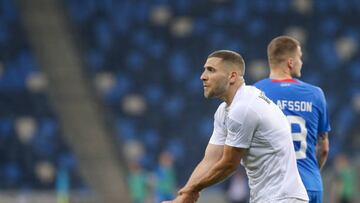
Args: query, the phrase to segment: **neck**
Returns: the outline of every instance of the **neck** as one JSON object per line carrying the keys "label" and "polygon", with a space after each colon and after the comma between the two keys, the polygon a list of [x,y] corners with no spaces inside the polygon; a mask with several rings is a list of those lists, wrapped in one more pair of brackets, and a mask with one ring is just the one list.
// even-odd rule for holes
{"label": "neck", "polygon": [[293,79],[293,78],[290,74],[285,68],[277,67],[278,68],[273,68],[271,67],[270,69],[270,73],[269,78],[272,79],[280,80],[289,79]]}
{"label": "neck", "polygon": [[229,89],[228,93],[221,98],[227,105],[228,106],[230,106],[237,91],[244,83],[242,80],[241,82],[237,83],[236,82],[233,86],[229,87]]}

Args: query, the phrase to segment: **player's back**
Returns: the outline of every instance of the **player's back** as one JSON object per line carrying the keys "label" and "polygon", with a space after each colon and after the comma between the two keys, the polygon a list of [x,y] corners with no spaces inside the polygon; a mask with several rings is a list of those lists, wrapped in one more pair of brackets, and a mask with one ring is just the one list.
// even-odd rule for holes
{"label": "player's back", "polygon": [[330,130],[329,124],[327,118],[326,104],[324,95],[321,89],[315,86],[303,82],[299,80],[280,80],[264,79],[255,84],[256,87],[265,92],[266,96],[269,98],[282,109],[288,120],[291,125],[292,133],[297,160],[298,169],[303,182],[307,190],[314,191],[322,191],[322,184],[319,167],[318,166],[316,156],[316,145],[319,133],[326,132]]}

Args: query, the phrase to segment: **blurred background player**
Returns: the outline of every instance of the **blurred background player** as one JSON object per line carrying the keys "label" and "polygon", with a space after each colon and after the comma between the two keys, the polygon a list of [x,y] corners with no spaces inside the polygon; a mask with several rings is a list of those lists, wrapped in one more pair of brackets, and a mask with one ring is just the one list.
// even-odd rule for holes
{"label": "blurred background player", "polygon": [[336,172],[331,185],[332,188],[331,193],[331,198],[332,202],[330,203],[355,203],[356,201],[356,192],[358,188],[357,182],[358,178],[356,173],[356,169],[349,163],[353,160],[349,160],[349,157],[345,154],[340,154],[335,157]]}
{"label": "blurred background player", "polygon": [[128,163],[129,169],[127,180],[129,190],[131,198],[132,198],[132,203],[143,203],[147,202],[147,199],[149,199],[150,187],[148,182],[149,178],[149,175],[147,171],[142,168],[141,164],[136,160],[134,160]]}
{"label": "blurred background player", "polygon": [[175,197],[176,189],[176,179],[174,165],[173,161],[173,157],[171,153],[165,151],[160,154],[159,160],[159,164],[154,173],[155,183],[154,187],[155,186],[154,190],[155,192],[155,202],[160,202],[166,200],[171,199]]}
{"label": "blurred background player", "polygon": [[268,59],[270,70],[270,74],[269,78],[257,82],[255,86],[264,91],[267,96],[279,106],[287,117],[292,129],[292,133],[296,154],[298,168],[303,182],[307,190],[310,199],[310,203],[321,203],[323,187],[320,171],[327,160],[329,149],[328,133],[330,129],[327,107],[324,94],[321,88],[314,86],[294,78],[301,76],[302,61],[302,53],[300,45],[296,39],[286,36],[281,36],[272,40],[268,46]]}

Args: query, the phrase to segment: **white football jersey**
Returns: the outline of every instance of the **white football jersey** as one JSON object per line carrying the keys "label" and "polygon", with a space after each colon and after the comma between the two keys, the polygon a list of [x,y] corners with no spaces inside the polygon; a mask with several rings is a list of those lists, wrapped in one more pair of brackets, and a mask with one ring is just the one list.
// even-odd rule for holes
{"label": "white football jersey", "polygon": [[247,153],[240,163],[245,167],[249,179],[250,195],[250,203],[260,203],[264,202],[269,203],[288,198],[297,198],[303,200],[309,200],[304,186],[301,180],[296,164],[296,159],[291,134],[290,126],[285,116],[279,108],[258,89],[252,86],[246,86],[244,83],[237,91],[230,106],[227,106],[225,102],[219,105],[214,117],[214,129],[209,143],[217,145],[226,145],[234,147],[248,149]]}

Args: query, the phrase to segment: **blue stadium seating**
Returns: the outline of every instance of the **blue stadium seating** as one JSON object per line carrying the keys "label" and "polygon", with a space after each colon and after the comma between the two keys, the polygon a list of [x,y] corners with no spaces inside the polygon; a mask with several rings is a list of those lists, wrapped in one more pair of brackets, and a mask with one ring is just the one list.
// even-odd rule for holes
{"label": "blue stadium seating", "polygon": [[[0,114],[0,190],[9,190],[24,189],[28,190],[45,189],[55,189],[56,179],[56,173],[59,166],[66,168],[70,177],[70,187],[75,189],[84,187],[77,170],[77,161],[71,151],[63,140],[56,114],[50,103],[45,90],[39,91],[33,90],[29,82],[33,75],[42,74],[38,64],[33,56],[25,33],[20,20],[18,8],[13,0],[1,0],[0,3]],[[42,170],[50,170],[50,177],[44,177],[47,175],[42,175]]]}

